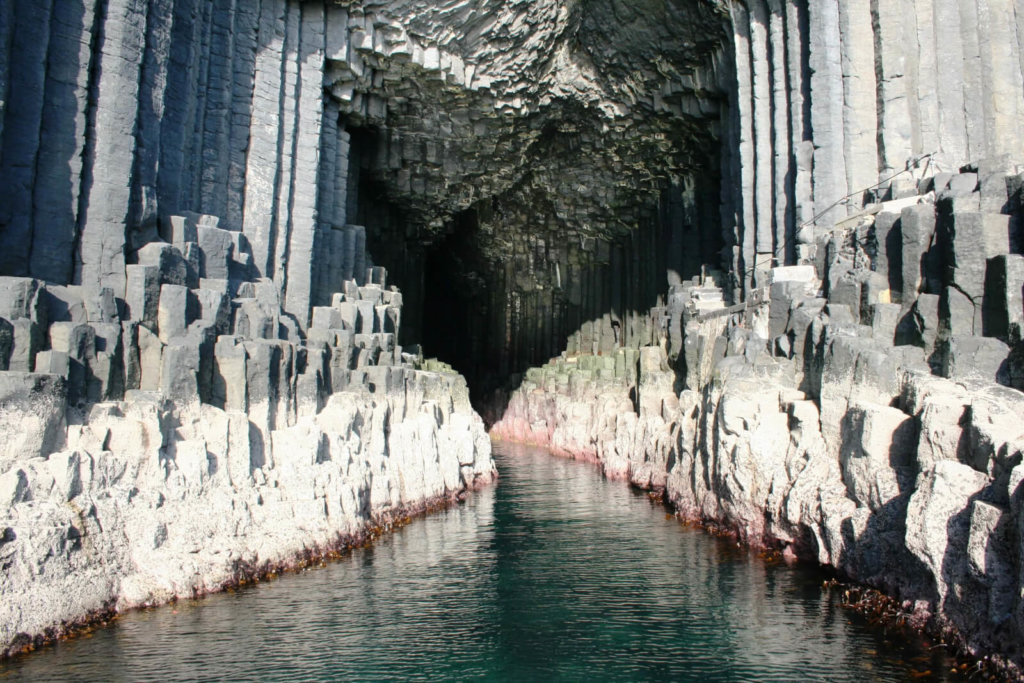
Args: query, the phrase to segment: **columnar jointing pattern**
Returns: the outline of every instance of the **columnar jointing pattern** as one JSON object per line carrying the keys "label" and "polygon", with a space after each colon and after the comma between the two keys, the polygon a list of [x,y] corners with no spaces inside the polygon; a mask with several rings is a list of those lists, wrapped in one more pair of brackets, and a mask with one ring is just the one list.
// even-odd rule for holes
{"label": "columnar jointing pattern", "polygon": [[[906,166],[946,170],[1019,146],[1024,100],[1018,9],[1011,0],[873,2],[869,0],[632,3],[610,0],[571,6],[562,2],[332,2],[284,0],[74,0],[6,4],[0,14],[2,171],[0,272],[125,294],[125,269],[142,245],[167,234],[160,219],[187,210],[221,217],[221,226],[242,233],[252,248],[255,272],[275,281],[287,311],[305,328],[312,305],[325,305],[347,276],[363,277],[340,266],[343,255],[360,252],[352,222],[367,222],[372,250],[408,289],[420,286],[430,251],[467,211],[478,226],[480,261],[471,268],[483,287],[513,287],[493,301],[493,319],[510,321],[503,344],[478,343],[510,355],[511,368],[528,362],[515,348],[556,348],[585,322],[627,305],[596,295],[588,305],[569,290],[609,269],[633,278],[604,258],[620,249],[611,245],[641,225],[659,225],[658,246],[676,245],[666,269],[686,279],[707,266],[731,271],[730,295],[742,299],[771,266],[821,258],[815,225],[827,226],[861,207],[877,183],[876,196],[899,195],[914,181]],[[411,294],[408,332],[420,332],[423,304],[419,291]],[[540,275],[502,286],[508,264]],[[350,160],[351,135],[362,136],[357,157]],[[660,266],[651,283],[664,284]]]}
{"label": "columnar jointing pattern", "polygon": [[732,34],[728,63],[719,72],[730,99],[722,136],[723,226],[733,247],[730,259],[736,297],[749,287],[764,285],[767,268],[815,258],[817,238],[835,222],[861,209],[867,200],[911,194],[919,177],[938,171],[956,171],[963,165],[1018,149],[1024,114],[1020,8],[1009,0],[910,1],[836,0],[809,3],[774,0],[730,3]]}
{"label": "columnar jointing pattern", "polygon": [[[474,224],[479,260],[467,268],[489,310],[472,346],[504,373],[556,353],[578,331],[585,347],[601,338],[648,339],[638,329],[670,273],[677,280],[723,264],[717,211],[717,132],[723,98],[714,60],[721,60],[725,13],[715,2],[637,4],[611,0],[574,6],[555,0],[509,4],[501,2],[335,2],[283,0],[34,0],[6,5],[0,14],[2,171],[0,272],[126,297],[126,268],[148,242],[175,240],[167,217],[188,212],[219,217],[219,227],[237,233],[238,253],[252,252],[253,275],[273,280],[285,310],[305,330],[313,306],[326,304],[347,278],[364,279],[364,232],[350,223],[366,222],[371,250],[409,291],[409,335],[422,334],[424,271],[444,236],[464,219]],[[639,267],[670,243],[676,247],[653,269]]]}
{"label": "columnar jointing pattern", "polygon": [[326,8],[323,3],[241,0],[113,0],[7,3],[0,15],[0,82],[4,95],[1,116],[3,184],[0,217],[4,245],[0,273],[35,277],[59,284],[79,284],[91,290],[110,288],[118,299],[125,294],[125,266],[145,243],[170,236],[161,219],[187,210],[220,217],[222,227],[243,232],[252,245],[257,272],[276,281],[287,309],[305,326],[312,304],[327,303],[344,278],[334,262],[313,258],[314,248],[337,246],[330,227],[344,228],[344,206],[335,208],[334,196],[344,196],[347,167],[344,133],[337,129],[337,107],[324,97],[323,87],[327,26]]}
{"label": "columnar jointing pattern", "polygon": [[[1,600],[0,648],[119,600],[132,605],[210,587],[192,571],[191,542],[173,516],[165,528],[144,526],[128,556],[120,531],[110,532],[124,567],[175,567],[188,580],[117,587],[105,571],[86,602],[70,605],[52,596],[85,595],[69,554],[98,544],[68,544],[107,520],[163,519],[165,499],[213,503],[234,490],[240,519],[277,520],[263,508],[297,472],[294,491],[331,521],[306,539],[364,529],[374,514],[408,508],[490,478],[489,444],[459,378],[407,343],[422,339],[483,389],[562,350],[569,352],[546,370],[529,372],[511,412],[510,431],[564,437],[557,399],[549,422],[528,409],[536,387],[581,401],[620,473],[660,421],[693,441],[658,440],[658,453],[703,456],[714,428],[747,496],[749,474],[800,433],[833,450],[834,512],[820,515],[819,559],[840,565],[847,519],[863,519],[892,457],[889,434],[926,421],[915,386],[931,386],[933,370],[947,378],[939,395],[980,374],[1020,388],[1021,170],[1016,164],[1024,125],[1024,18],[1019,0],[22,0],[0,3],[0,370],[0,485],[0,502],[51,536],[0,533],[25,570],[0,574],[0,582],[26,580],[54,610],[28,610]],[[972,497],[986,485],[989,445],[1010,463],[1016,451],[967,432],[986,421],[979,396],[965,391],[934,436],[955,451],[981,444],[983,457],[932,467],[930,476]],[[942,526],[894,548],[933,563],[931,577],[949,573],[940,558],[949,530]],[[243,547],[217,570],[226,578],[293,546]],[[732,367],[738,396],[753,396],[748,417],[718,408],[723,370]],[[327,463],[354,498],[335,516],[316,470]],[[741,434],[771,423],[783,436],[737,460]],[[978,538],[1002,538],[998,512],[975,504]],[[700,487],[711,466],[690,469],[702,506],[742,499]],[[86,521],[66,503],[82,494],[114,503]],[[358,473],[359,449],[398,470]],[[638,390],[597,405],[608,379]],[[884,450],[869,470],[858,453],[877,441]],[[783,388],[765,390],[765,368],[781,368]],[[967,630],[975,617],[955,606],[943,612]],[[669,475],[646,460],[641,481]],[[881,352],[875,342],[906,342],[904,352]],[[286,509],[292,520],[315,516],[308,506]],[[895,386],[908,368],[924,379]],[[896,472],[889,480],[892,496],[904,493]],[[800,458],[822,445],[794,443]],[[385,430],[409,450],[383,442]],[[864,544],[866,563],[882,557]]]}

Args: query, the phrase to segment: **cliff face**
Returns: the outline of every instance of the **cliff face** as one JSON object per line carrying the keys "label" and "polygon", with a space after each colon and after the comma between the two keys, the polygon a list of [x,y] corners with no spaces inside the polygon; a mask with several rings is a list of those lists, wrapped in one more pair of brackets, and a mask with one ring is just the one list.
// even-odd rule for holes
{"label": "cliff face", "polygon": [[[723,193],[723,226],[728,233],[734,279],[726,284],[735,289],[767,284],[766,268],[812,258],[831,225],[876,199],[914,195],[920,177],[959,170],[965,164],[985,161],[990,173],[1009,170],[1006,155],[1019,162],[1020,134],[1024,105],[1021,8],[1008,0],[987,1],[874,3],[855,0],[812,2],[756,1],[730,4],[732,34],[721,74],[729,92],[729,111],[723,130],[722,178],[729,181]],[[984,210],[1001,213],[1005,207],[993,204]]]}
{"label": "cliff face", "polygon": [[[526,368],[564,351],[567,367],[528,375],[500,429],[603,461],[607,469],[668,490],[681,510],[734,525],[750,538],[777,541],[918,601],[969,635],[976,647],[1011,652],[1023,624],[1018,605],[998,607],[1021,584],[1016,481],[1020,447],[993,405],[1013,403],[1024,383],[1019,146],[1024,114],[1024,18],[1013,0],[910,1],[500,0],[29,0],[0,6],[0,428],[0,558],[21,568],[3,591],[35,590],[35,538],[19,518],[62,530],[38,544],[55,563],[33,598],[51,611],[13,607],[4,646],[109,603],[134,604],[213,586],[236,567],[282,560],[296,545],[262,546],[255,540],[280,528],[318,547],[372,523],[373,517],[458,493],[492,476],[488,447],[461,382],[424,360],[414,341],[463,372],[480,399]],[[229,501],[236,533],[206,529],[228,555],[202,559],[197,580],[181,554],[194,539],[185,510],[218,510]],[[253,512],[294,474],[296,496],[316,501],[316,521],[300,534],[295,512]],[[52,600],[97,558],[106,556],[126,582],[99,581],[81,604]],[[86,532],[98,519],[134,538],[131,552],[109,547],[106,532]],[[873,556],[892,567],[914,566],[912,580],[870,563]],[[160,578],[146,572],[154,556],[173,569]],[[918,519],[947,519],[947,532],[915,525]],[[992,606],[970,617],[963,594]],[[313,454],[292,467],[291,452]]]}
{"label": "cliff face", "polygon": [[[713,64],[720,56],[725,14],[717,3],[533,2],[299,2],[295,0],[33,2],[6,6],[0,14],[0,133],[4,186],[0,194],[1,273],[127,296],[127,265],[139,263],[138,250],[154,240],[176,241],[167,217],[191,212],[209,216],[249,250],[252,275],[273,279],[284,309],[305,330],[314,305],[327,305],[348,277],[364,284],[363,266],[341,266],[354,246],[346,224],[366,225],[370,252],[406,293],[406,342],[421,341],[431,332],[424,320],[451,308],[460,343],[440,338],[437,353],[483,360],[466,370],[495,367],[492,385],[528,360],[539,361],[560,350],[561,338],[610,307],[640,319],[664,284],[632,262],[634,253],[666,261],[656,244],[660,192],[674,186],[677,244],[688,235],[703,246],[670,258],[692,274],[719,257],[715,174],[720,101]],[[613,292],[599,289],[609,271],[624,282]],[[648,237],[635,240],[638,225]]]}
{"label": "cliff face", "polygon": [[710,277],[672,287],[661,344],[600,355],[568,353],[528,372],[491,435],[548,446],[564,455],[598,462],[606,474],[661,491],[682,517],[730,529],[746,542],[825,564],[899,598],[913,620],[946,631],[975,654],[995,654],[1017,676],[1024,661],[1024,605],[1021,601],[1024,447],[1018,422],[1024,408],[1024,348],[1021,344],[1024,255],[1011,252],[1019,214],[985,213],[982,207],[1003,205],[1021,177],[1004,173],[979,185],[978,174],[969,172],[922,182],[920,194],[880,203],[832,228],[822,279],[811,265],[771,268],[769,287],[754,290],[747,302],[729,307]]}
{"label": "cliff face", "polygon": [[[566,2],[302,2],[282,0],[51,3],[32,0],[0,12],[0,136],[5,183],[0,195],[1,273],[99,289],[123,298],[138,249],[156,239],[174,242],[166,217],[191,212],[219,217],[219,226],[250,244],[252,272],[275,281],[285,311],[305,330],[314,306],[327,304],[350,276],[363,283],[363,266],[339,267],[354,245],[346,224],[365,225],[371,255],[406,293],[405,342],[427,341],[431,352],[449,356],[482,390],[563,350],[565,338],[579,332],[583,347],[604,348],[619,335],[635,346],[651,340],[649,311],[665,304],[664,287],[708,270],[719,270],[727,296],[737,301],[766,282],[767,268],[809,260],[822,265],[830,225],[873,200],[913,193],[920,178],[984,160],[992,171],[1007,170],[1001,156],[1018,148],[1024,108],[1018,10],[1010,0],[872,4],[868,2]],[[427,321],[447,311],[453,335],[435,335]]]}

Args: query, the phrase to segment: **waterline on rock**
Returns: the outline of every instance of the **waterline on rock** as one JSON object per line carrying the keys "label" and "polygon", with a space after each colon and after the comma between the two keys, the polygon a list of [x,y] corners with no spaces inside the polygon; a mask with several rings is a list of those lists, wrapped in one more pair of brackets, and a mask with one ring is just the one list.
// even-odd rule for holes
{"label": "waterline on rock", "polygon": [[655,677],[683,680],[859,680],[904,678],[927,671],[937,680],[953,665],[939,653],[864,626],[865,619],[840,607],[834,594],[822,590],[820,573],[764,560],[732,543],[680,525],[646,496],[619,483],[604,480],[591,468],[532,449],[498,442],[495,449],[501,475],[498,485],[472,495],[466,502],[425,517],[318,570],[303,572],[194,602],[128,614],[110,628],[1,665],[5,680],[61,678],[154,680],[235,679],[577,679],[594,676],[628,680]]}

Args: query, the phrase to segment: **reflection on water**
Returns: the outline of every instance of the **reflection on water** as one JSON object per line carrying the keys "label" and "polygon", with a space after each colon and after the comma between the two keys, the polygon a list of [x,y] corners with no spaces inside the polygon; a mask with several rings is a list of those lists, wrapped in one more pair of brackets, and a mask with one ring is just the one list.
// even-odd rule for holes
{"label": "reflection on water", "polygon": [[620,483],[603,481],[593,467],[551,457],[537,450],[498,443],[499,485],[473,495],[466,504],[425,518],[330,566],[199,601],[125,615],[112,627],[0,665],[0,680],[136,680],[483,679],[501,680],[662,679],[703,681],[891,680],[950,670],[949,662],[912,644],[887,642],[883,631],[866,629],[853,614],[836,606],[821,589],[821,577],[813,572],[769,564],[723,540],[679,526],[661,507]]}

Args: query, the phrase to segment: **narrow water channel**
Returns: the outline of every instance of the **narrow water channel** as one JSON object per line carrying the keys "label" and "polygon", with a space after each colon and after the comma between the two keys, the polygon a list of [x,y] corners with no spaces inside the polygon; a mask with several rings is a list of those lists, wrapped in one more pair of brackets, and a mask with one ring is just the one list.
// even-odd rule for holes
{"label": "narrow water channel", "polygon": [[328,566],[202,600],[126,615],[109,628],[0,664],[0,681],[87,680],[94,681],[459,679],[520,680],[839,681],[943,680],[952,664],[937,650],[893,638],[837,605],[817,572],[769,563],[727,541],[679,525],[661,505],[621,483],[604,481],[593,466],[556,458],[536,449],[497,443],[500,484],[471,496],[467,503],[420,520]]}

